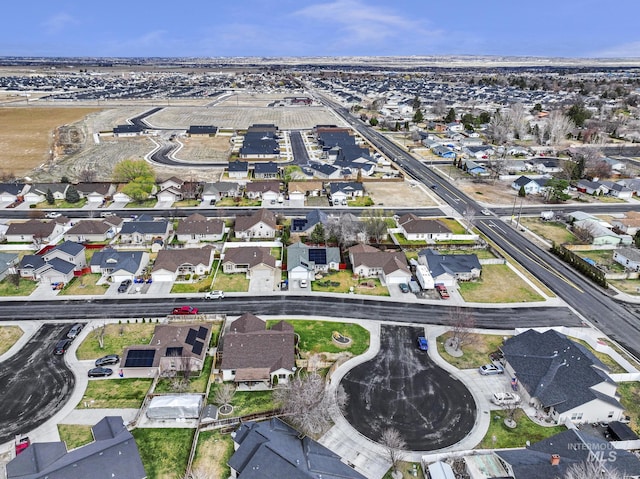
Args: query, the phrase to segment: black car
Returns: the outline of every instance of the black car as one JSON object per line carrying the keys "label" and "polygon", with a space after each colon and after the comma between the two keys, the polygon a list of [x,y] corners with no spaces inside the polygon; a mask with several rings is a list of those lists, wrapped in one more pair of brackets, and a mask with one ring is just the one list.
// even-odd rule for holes
{"label": "black car", "polygon": [[58,341],[55,346],[53,352],[56,355],[62,355],[66,352],[72,341],[71,339],[66,338]]}
{"label": "black car", "polygon": [[402,293],[409,293],[410,291],[409,286],[405,283],[399,283],[399,288]]}
{"label": "black car", "polygon": [[95,367],[97,368],[93,368],[88,371],[88,377],[107,377],[112,375],[114,371],[110,368],[102,367]]}
{"label": "black car", "polygon": [[83,324],[79,323],[75,323],[71,328],[67,334],[67,338],[71,339],[75,339],[81,331],[83,327]]}
{"label": "black car", "polygon": [[132,283],[133,282],[129,279],[125,280],[123,280],[120,284],[118,288],[118,292],[120,293],[124,293],[128,290]]}
{"label": "black car", "polygon": [[98,367],[109,365],[111,365],[118,364],[120,360],[119,356],[116,354],[109,354],[111,355],[107,355],[100,358],[95,361],[95,366]]}

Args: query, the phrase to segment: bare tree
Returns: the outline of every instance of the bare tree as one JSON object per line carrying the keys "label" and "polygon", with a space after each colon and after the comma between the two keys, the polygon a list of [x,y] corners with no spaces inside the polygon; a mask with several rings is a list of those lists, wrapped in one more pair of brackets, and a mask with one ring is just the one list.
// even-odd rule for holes
{"label": "bare tree", "polygon": [[623,479],[623,475],[618,470],[611,466],[609,466],[609,462],[606,458],[602,460],[594,459],[579,463],[573,464],[566,470],[565,474],[557,479]]}
{"label": "bare tree", "polygon": [[219,405],[223,407],[230,405],[233,397],[236,391],[235,385],[231,383],[223,383],[216,391],[214,397],[214,403]]}
{"label": "bare tree", "polygon": [[[283,411],[293,425],[304,434],[317,435],[327,430],[332,425],[329,412],[332,400],[325,387],[325,381],[319,374],[311,372],[307,377],[297,377],[284,386],[274,390],[274,399],[276,403],[280,404]],[[348,399],[347,395],[341,385],[336,392],[337,407],[344,408]]]}
{"label": "bare tree", "polygon": [[437,100],[431,108],[433,114],[437,117],[443,117],[447,111],[447,107],[446,103],[442,100]]}
{"label": "bare tree", "polygon": [[512,123],[508,115],[497,113],[492,117],[487,130],[487,136],[496,144],[503,144],[508,140],[512,130]]}
{"label": "bare tree", "polygon": [[368,237],[373,239],[377,244],[381,241],[387,233],[387,228],[386,217],[384,211],[379,209],[371,211],[365,216],[363,216],[363,221],[365,226],[365,230]]}
{"label": "bare tree", "polygon": [[106,331],[106,323],[103,323],[102,325],[95,329],[93,333],[95,337],[98,341],[100,349],[104,349],[104,339]]}
{"label": "bare tree", "polygon": [[408,447],[397,429],[393,428],[388,428],[383,431],[380,438],[380,442],[385,448],[385,454],[386,458],[391,464],[393,470],[395,473],[398,469],[399,462],[403,461],[406,455],[404,450]]}
{"label": "bare tree", "polygon": [[468,310],[460,307],[456,307],[449,312],[448,317],[448,322],[451,327],[452,336],[450,340],[450,343],[454,350],[459,350],[463,343],[467,342],[472,332],[472,330],[475,326],[475,319],[472,313]]}
{"label": "bare tree", "polygon": [[80,182],[90,183],[95,181],[97,174],[96,170],[92,168],[85,168],[78,173],[78,178]]}
{"label": "bare tree", "polygon": [[550,145],[556,145],[566,138],[566,137],[575,127],[574,122],[570,119],[559,110],[554,110],[548,115],[545,127],[546,136],[548,139]]}
{"label": "bare tree", "polygon": [[508,112],[508,117],[511,124],[512,130],[516,135],[519,139],[523,139],[528,132],[529,128],[528,116],[529,114],[522,103],[513,104]]}
{"label": "bare tree", "polygon": [[470,205],[468,205],[464,212],[463,216],[464,220],[467,224],[467,228],[470,232],[471,231],[474,225],[475,217],[476,213],[474,208]]}
{"label": "bare tree", "polygon": [[584,244],[591,244],[593,240],[594,236],[594,231],[596,227],[594,223],[588,222],[583,222],[578,225],[574,224],[571,229],[575,236]]}

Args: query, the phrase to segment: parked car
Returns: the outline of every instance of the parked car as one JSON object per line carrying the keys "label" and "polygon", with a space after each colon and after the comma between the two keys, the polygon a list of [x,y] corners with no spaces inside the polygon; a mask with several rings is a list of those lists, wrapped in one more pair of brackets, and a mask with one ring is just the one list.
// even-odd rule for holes
{"label": "parked car", "polygon": [[173,309],[172,314],[175,315],[182,315],[197,314],[199,309],[191,306],[183,306],[181,307],[177,307]]}
{"label": "parked car", "polygon": [[448,299],[451,297],[450,296],[447,289],[444,285],[440,284],[436,284],[435,287],[439,294],[442,299]]}
{"label": "parked car", "polygon": [[107,377],[112,375],[114,371],[110,368],[102,367],[95,367],[97,368],[93,368],[88,371],[88,377]]}
{"label": "parked car", "polygon": [[71,339],[65,338],[60,340],[59,340],[54,347],[53,353],[56,355],[62,355],[66,352],[72,341]]}
{"label": "parked car", "polygon": [[409,293],[410,290],[408,285],[405,283],[399,283],[399,288],[402,293]]}
{"label": "parked car", "polygon": [[428,349],[428,344],[427,339],[423,336],[418,336],[417,339],[417,343],[418,349],[420,349],[422,351],[427,351]]}
{"label": "parked car", "polygon": [[504,369],[502,366],[494,364],[486,364],[482,366],[479,369],[480,374],[485,375],[503,374],[504,373]]}
{"label": "parked car", "polygon": [[300,288],[306,288],[308,284],[307,282],[308,281],[303,279],[299,281],[299,284]]}
{"label": "parked car", "polygon": [[224,292],[220,290],[212,290],[214,291],[209,291],[205,293],[204,298],[207,299],[223,299],[224,297]]}
{"label": "parked car", "polygon": [[67,334],[67,338],[71,339],[75,339],[79,334],[83,328],[83,324],[79,323],[75,323],[71,328]]}
{"label": "parked car", "polygon": [[120,359],[119,355],[115,354],[110,354],[97,359],[95,362],[95,367],[100,367],[110,365],[114,365],[119,363]]}
{"label": "parked car", "polygon": [[118,293],[123,293],[127,292],[132,283],[133,282],[129,279],[126,279],[121,282],[118,288]]}
{"label": "parked car", "polygon": [[16,456],[21,453],[28,447],[30,446],[31,442],[30,443],[30,438],[26,436],[22,436],[24,437],[16,437],[15,442],[15,452]]}
{"label": "parked car", "polygon": [[59,217],[63,215],[62,214],[58,212],[48,212],[45,214],[45,218],[54,219]]}
{"label": "parked car", "polygon": [[498,392],[493,394],[491,400],[494,404],[499,405],[509,405],[516,404],[520,403],[520,396],[517,394],[509,392]]}
{"label": "parked car", "polygon": [[115,213],[111,212],[105,212],[107,211],[100,213],[100,217],[104,218],[108,217],[115,216]]}

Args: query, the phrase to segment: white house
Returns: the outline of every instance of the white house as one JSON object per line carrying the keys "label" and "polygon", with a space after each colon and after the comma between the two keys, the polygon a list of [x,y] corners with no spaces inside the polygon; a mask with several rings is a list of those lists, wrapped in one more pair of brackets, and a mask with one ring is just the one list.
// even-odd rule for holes
{"label": "white house", "polygon": [[270,211],[266,209],[261,209],[250,215],[246,216],[237,216],[235,221],[234,230],[234,234],[236,238],[274,238],[278,227],[275,215]]}
{"label": "white house", "polygon": [[364,278],[378,278],[386,285],[392,284],[407,283],[411,280],[412,274],[408,267],[404,253],[398,252],[381,251],[373,247],[364,244],[360,244],[349,248],[349,256],[352,268],[354,274]]}
{"label": "white house", "polygon": [[625,247],[614,250],[613,257],[614,260],[629,270],[640,271],[640,250],[636,248]]}

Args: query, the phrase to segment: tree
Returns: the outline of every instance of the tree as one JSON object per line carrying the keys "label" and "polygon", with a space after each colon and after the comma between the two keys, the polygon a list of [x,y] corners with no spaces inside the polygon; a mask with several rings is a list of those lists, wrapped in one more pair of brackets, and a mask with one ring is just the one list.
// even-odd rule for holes
{"label": "tree", "polygon": [[104,349],[104,339],[106,331],[106,323],[103,323],[102,325],[97,328],[93,331],[94,336],[98,341],[100,349]]}
{"label": "tree", "polygon": [[235,395],[236,389],[234,385],[230,383],[223,383],[216,391],[214,397],[214,403],[219,405],[224,408],[230,406],[233,396]]}
{"label": "tree", "polygon": [[568,134],[575,128],[575,125],[571,119],[566,116],[560,111],[554,110],[548,115],[544,130],[545,138],[548,138],[549,144],[554,145],[559,144],[561,140],[565,139]]}
{"label": "tree", "polygon": [[412,103],[412,107],[415,112],[421,108],[421,103],[420,99],[418,95],[416,95],[413,100]]}
{"label": "tree", "polygon": [[634,243],[637,248],[640,248],[640,230],[639,230],[635,233],[634,238]]}
{"label": "tree", "polygon": [[432,113],[437,117],[441,117],[445,114],[446,108],[446,103],[442,100],[437,100],[432,107]]}
{"label": "tree", "polygon": [[451,328],[452,335],[450,339],[450,344],[454,350],[459,350],[463,343],[467,341],[472,333],[472,330],[475,326],[475,319],[472,313],[466,309],[458,307],[450,311],[448,315],[448,322]]}
{"label": "tree", "polygon": [[414,114],[412,120],[415,124],[422,122],[424,119],[423,113],[422,113],[421,109],[417,109]]}
{"label": "tree", "polygon": [[139,178],[144,177],[151,178],[153,183],[155,180],[155,174],[153,168],[144,160],[123,160],[116,164],[113,171],[113,179],[117,182],[127,183]]}
{"label": "tree", "polygon": [[548,180],[545,186],[546,192],[546,197],[547,201],[555,203],[569,199],[571,196],[565,193],[570,183],[566,180],[558,178],[552,178]]}
{"label": "tree", "polygon": [[324,243],[325,241],[325,229],[323,224],[321,223],[317,223],[314,228],[310,235],[310,238],[313,243],[317,244]]}
{"label": "tree", "polygon": [[387,233],[387,228],[386,217],[384,211],[379,209],[370,211],[363,219],[366,234],[368,238],[373,238],[375,243],[379,243]]}
{"label": "tree", "polygon": [[122,192],[128,196],[134,201],[139,203],[149,198],[150,192],[144,185],[136,182],[131,182],[126,185],[122,188]]}
{"label": "tree", "polygon": [[590,111],[585,107],[584,103],[580,100],[572,105],[570,109],[567,112],[567,117],[571,119],[576,126],[580,127],[584,126],[585,121],[592,116]]}
{"label": "tree", "polygon": [[[275,401],[281,408],[288,421],[301,432],[308,435],[317,435],[327,430],[331,426],[330,409],[333,400],[325,387],[324,379],[318,374],[313,372],[306,376],[298,376],[287,384],[274,390],[273,396]],[[341,384],[336,391],[335,400],[339,408],[343,409],[349,399]]]}
{"label": "tree", "polygon": [[70,181],[68,177],[66,176],[62,176],[60,180],[61,183],[65,183],[66,184],[70,183]]}
{"label": "tree", "polygon": [[488,124],[487,135],[495,144],[503,144],[508,140],[512,130],[511,123],[507,115],[498,113],[496,113]]}
{"label": "tree", "polygon": [[47,204],[51,205],[55,204],[55,199],[50,189],[48,188],[45,194],[45,197]]}
{"label": "tree", "polygon": [[474,208],[470,205],[468,205],[465,209],[463,216],[464,219],[467,224],[467,228],[470,232],[471,231],[474,225],[476,212]]}
{"label": "tree", "polygon": [[508,112],[508,118],[511,124],[512,131],[513,131],[518,139],[523,139],[529,130],[529,123],[527,119],[528,114],[525,108],[522,103],[513,104]]}
{"label": "tree", "polygon": [[456,120],[456,113],[454,108],[450,108],[445,118],[444,119],[445,122],[450,123],[455,122]]}
{"label": "tree", "polygon": [[65,195],[65,200],[69,203],[73,204],[78,203],[81,199],[79,193],[76,188],[72,185],[70,185],[67,189]]}
{"label": "tree", "polygon": [[393,428],[388,428],[383,431],[380,438],[380,443],[384,446],[385,450],[384,452],[387,460],[391,463],[391,467],[395,473],[398,469],[399,462],[403,461],[406,454],[404,450],[407,448],[406,442],[404,440],[397,429]]}
{"label": "tree", "polygon": [[78,174],[78,178],[80,182],[85,182],[87,183],[94,182],[96,178],[97,174],[97,172],[93,169],[89,168],[85,168]]}
{"label": "tree", "polygon": [[378,119],[376,117],[372,117],[369,121],[369,124],[373,127],[374,127],[378,125]]}
{"label": "tree", "polygon": [[7,276],[7,279],[9,283],[17,288],[20,284],[20,274],[16,273],[12,273]]}
{"label": "tree", "polygon": [[524,185],[521,185],[518,192],[518,196],[521,197],[525,197],[526,195],[526,191]]}
{"label": "tree", "polygon": [[623,475],[613,466],[614,463],[607,458],[600,459],[594,458],[581,463],[572,464],[566,471],[562,477],[556,479],[623,479]]}

